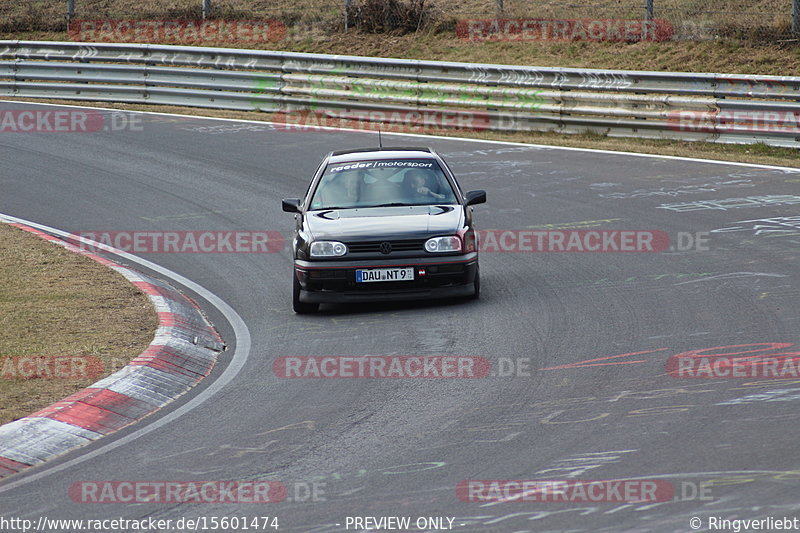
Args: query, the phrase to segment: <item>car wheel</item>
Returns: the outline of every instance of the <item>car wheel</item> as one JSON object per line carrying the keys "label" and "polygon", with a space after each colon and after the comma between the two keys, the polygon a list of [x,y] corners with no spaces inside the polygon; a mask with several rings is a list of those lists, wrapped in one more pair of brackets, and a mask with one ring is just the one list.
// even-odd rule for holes
{"label": "car wheel", "polygon": [[296,314],[306,314],[316,312],[319,307],[319,303],[306,303],[300,301],[300,295],[301,287],[296,275],[293,274],[293,309]]}
{"label": "car wheel", "polygon": [[474,300],[479,299],[480,295],[480,272],[478,267],[476,270],[475,277],[473,283],[474,287],[474,291],[473,295],[469,298]]}

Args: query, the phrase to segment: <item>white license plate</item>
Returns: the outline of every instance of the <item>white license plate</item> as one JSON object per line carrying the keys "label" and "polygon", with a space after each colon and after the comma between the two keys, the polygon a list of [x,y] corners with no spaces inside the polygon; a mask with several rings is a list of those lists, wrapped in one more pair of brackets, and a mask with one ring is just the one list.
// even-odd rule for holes
{"label": "white license plate", "polygon": [[406,268],[365,269],[363,270],[356,270],[356,282],[360,283],[373,282],[402,281],[414,281],[413,267]]}

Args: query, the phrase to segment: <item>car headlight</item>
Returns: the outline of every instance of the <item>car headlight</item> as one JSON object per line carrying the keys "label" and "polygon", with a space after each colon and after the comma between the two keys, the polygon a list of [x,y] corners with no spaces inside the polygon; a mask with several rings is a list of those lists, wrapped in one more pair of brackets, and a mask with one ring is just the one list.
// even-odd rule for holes
{"label": "car headlight", "polygon": [[310,247],[310,253],[311,257],[337,257],[345,255],[347,252],[347,246],[341,242],[333,241],[314,241]]}
{"label": "car headlight", "polygon": [[429,239],[425,242],[425,250],[432,253],[457,252],[462,251],[461,240],[458,236],[448,236],[444,237],[437,237]]}

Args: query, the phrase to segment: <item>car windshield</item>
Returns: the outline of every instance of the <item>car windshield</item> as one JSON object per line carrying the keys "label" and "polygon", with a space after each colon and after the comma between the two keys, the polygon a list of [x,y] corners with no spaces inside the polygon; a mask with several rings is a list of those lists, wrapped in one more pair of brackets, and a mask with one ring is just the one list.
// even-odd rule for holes
{"label": "car windshield", "polygon": [[342,163],[329,164],[320,180],[310,204],[311,210],[356,208],[363,207],[458,204],[454,191],[437,162],[432,159],[399,159],[397,160],[370,160]]}

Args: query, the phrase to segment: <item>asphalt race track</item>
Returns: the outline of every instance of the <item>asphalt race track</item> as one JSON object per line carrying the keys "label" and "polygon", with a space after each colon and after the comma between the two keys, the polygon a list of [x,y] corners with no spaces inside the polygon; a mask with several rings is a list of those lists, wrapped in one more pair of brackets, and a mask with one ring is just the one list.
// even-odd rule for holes
{"label": "asphalt race track", "polygon": [[[714,520],[800,517],[800,461],[798,457],[800,381],[797,376],[670,375],[666,365],[676,355],[770,354],[792,364],[800,337],[800,311],[797,304],[800,270],[800,174],[784,169],[515,145],[391,136],[383,144],[435,147],[450,164],[465,190],[486,189],[489,203],[474,207],[479,228],[490,230],[613,230],[652,230],[668,234],[674,248],[658,252],[530,252],[515,250],[511,237],[481,255],[482,295],[480,301],[323,307],[317,315],[297,316],[291,311],[291,264],[289,244],[277,253],[150,253],[144,257],[205,287],[236,310],[252,335],[249,355],[239,375],[209,400],[153,431],[49,475],[46,471],[124,438],[189,403],[222,373],[237,350],[232,327],[213,307],[203,306],[230,347],[210,378],[170,407],[125,430],[0,483],[0,515],[32,519],[278,517],[279,531],[328,532],[368,530],[353,517],[437,517],[460,532],[689,532],[691,518],[700,517],[702,530],[713,530]],[[290,234],[293,215],[281,212],[280,199],[301,196],[317,164],[328,151],[378,144],[374,133],[287,130],[269,125],[147,114],[138,128],[88,133],[0,133],[0,212],[68,231],[267,230]],[[472,379],[284,379],[273,373],[273,361],[282,356],[478,356],[492,360],[494,376]],[[287,489],[287,500],[279,503],[89,503],[71,499],[70,486],[85,481],[279,480]],[[622,479],[652,482],[670,494],[658,500],[597,501],[589,496],[556,502],[521,497],[464,502],[455,488],[467,480],[556,480],[573,482]],[[431,523],[407,531],[435,531]],[[36,108],[5,102],[4,109]]]}

